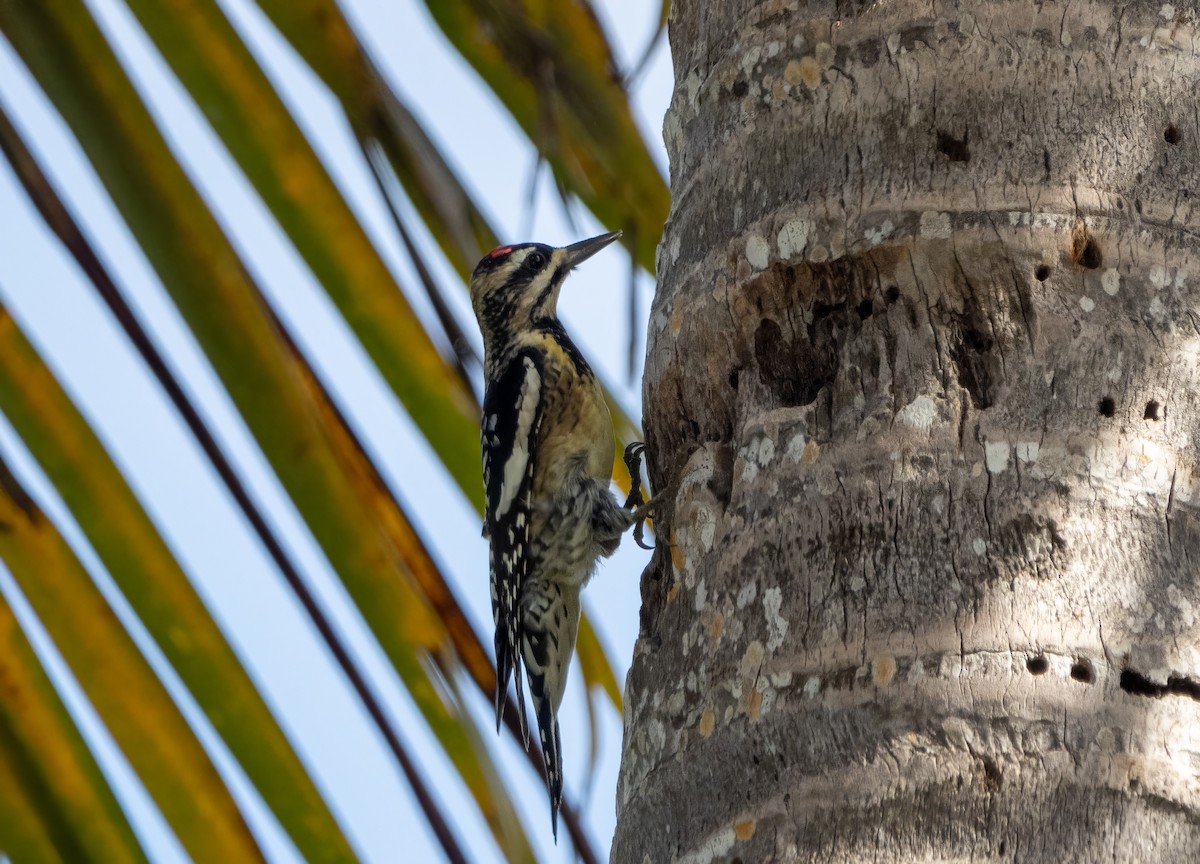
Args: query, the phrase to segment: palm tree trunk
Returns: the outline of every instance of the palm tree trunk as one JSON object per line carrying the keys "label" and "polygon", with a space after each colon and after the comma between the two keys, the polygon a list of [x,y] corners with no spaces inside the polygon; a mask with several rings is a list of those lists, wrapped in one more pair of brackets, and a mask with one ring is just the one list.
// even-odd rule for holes
{"label": "palm tree trunk", "polygon": [[643,627],[630,677],[613,862],[1001,860],[1193,862],[1200,851],[1200,482],[1195,445],[1200,441],[1200,253],[1197,16],[1161,3],[675,1],[671,29],[677,85],[666,123],[674,205],[660,253],[644,395],[654,480],[680,482],[674,512],[660,522],[665,539],[643,578]]}

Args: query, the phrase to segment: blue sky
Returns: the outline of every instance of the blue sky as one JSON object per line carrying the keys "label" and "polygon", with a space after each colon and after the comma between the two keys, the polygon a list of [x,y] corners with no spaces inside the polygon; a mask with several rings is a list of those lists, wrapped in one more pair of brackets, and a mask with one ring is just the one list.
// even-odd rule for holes
{"label": "blue sky", "polygon": [[[189,436],[80,274],[28,205],[7,165],[0,165],[0,298],[36,344],[104,441],[269,699],[364,860],[436,860],[439,853],[386,750]],[[450,483],[340,319],[118,0],[86,0],[119,52],[172,145],[262,286],[332,390],[463,599],[481,634],[490,632],[486,554],[477,518]],[[8,47],[0,38],[0,93],[156,341],[199,404],[268,517],[365,666],[378,693],[397,719],[445,809],[460,818],[471,857],[482,862],[498,857],[485,828],[329,569],[73,141]],[[603,230],[581,209],[572,231],[545,176],[531,213],[527,203],[535,156],[513,121],[456,57],[417,0],[340,0],[390,81],[446,149],[507,241],[570,242]],[[391,230],[389,220],[336,105],[246,0],[220,0],[302,124],[404,287],[417,285]],[[628,259],[616,248],[587,263],[569,282],[560,307],[571,334],[638,417],[640,368],[630,386],[625,361],[628,344]],[[603,567],[585,596],[620,679],[624,679],[637,630],[638,578],[649,555],[628,542]],[[43,639],[36,639],[155,861],[187,860]],[[551,844],[544,788],[509,743],[490,735],[532,838],[549,861],[570,859],[570,843]],[[614,710],[600,712],[601,752],[586,817],[603,856],[612,833],[622,723]],[[0,449],[64,531],[123,615],[126,610],[65,512],[7,425],[0,420]],[[639,56],[654,27],[658,6],[629,0],[593,0],[626,68]],[[194,710],[190,712],[273,861],[295,861],[295,852]],[[672,85],[665,39],[634,90],[635,110],[647,141],[666,172],[659,128]],[[563,709],[568,791],[579,799],[587,770],[586,714],[577,668]],[[36,637],[37,629],[7,573],[0,568],[0,588]],[[636,333],[640,357],[652,284],[644,277],[638,287],[641,314]],[[452,297],[469,332],[475,329],[464,293]],[[477,699],[481,729],[490,729],[489,705]],[[429,314],[420,292],[409,292],[415,307]]]}

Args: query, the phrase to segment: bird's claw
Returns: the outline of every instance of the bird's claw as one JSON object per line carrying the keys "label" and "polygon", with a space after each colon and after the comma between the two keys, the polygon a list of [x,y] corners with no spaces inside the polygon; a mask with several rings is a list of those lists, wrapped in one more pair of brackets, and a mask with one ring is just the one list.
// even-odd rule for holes
{"label": "bird's claw", "polygon": [[642,505],[644,501],[641,492],[641,470],[642,456],[646,445],[642,442],[632,442],[625,449],[623,459],[630,476],[630,491],[624,504],[625,509],[633,510]]}
{"label": "bird's claw", "polygon": [[652,550],[656,547],[651,544],[647,544],[644,539],[644,534],[646,517],[642,516],[635,520],[633,531],[633,538],[636,544],[641,548],[647,550]]}
{"label": "bird's claw", "polygon": [[655,547],[644,542],[645,522],[650,508],[644,500],[641,493],[641,471],[642,457],[645,450],[645,442],[631,442],[624,451],[624,461],[630,475],[630,491],[624,504],[625,509],[633,511],[634,518],[633,537],[639,547],[651,551]]}

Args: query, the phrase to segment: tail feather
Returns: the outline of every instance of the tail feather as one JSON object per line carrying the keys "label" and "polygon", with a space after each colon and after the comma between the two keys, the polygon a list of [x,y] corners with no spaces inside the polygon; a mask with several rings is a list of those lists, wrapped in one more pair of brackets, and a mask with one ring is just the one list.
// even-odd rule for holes
{"label": "tail feather", "polygon": [[517,667],[515,675],[515,680],[516,694],[521,733],[524,747],[528,751],[529,743],[529,727],[526,712],[526,708],[519,657],[518,658]]}
{"label": "tail feather", "polygon": [[542,699],[537,706],[537,718],[545,765],[545,777],[550,804],[553,836],[557,843],[558,816],[562,801],[563,781],[562,756],[558,722],[552,705],[549,699]]}
{"label": "tail feather", "polygon": [[508,628],[498,627],[495,636],[495,647],[497,670],[495,700],[497,734],[501,729],[508,698],[508,683],[510,679],[515,679],[518,712],[523,743],[527,750],[529,741],[529,733],[522,678],[520,655],[513,649],[517,642],[513,641],[515,634],[510,632]]}
{"label": "tail feather", "polygon": [[511,655],[505,651],[500,630],[496,632],[495,643],[496,665],[497,669],[494,699],[495,703],[497,733],[499,734],[501,728],[508,695],[508,682],[512,674],[512,666]]}
{"label": "tail feather", "polygon": [[547,581],[528,582],[523,598],[522,659],[527,673],[530,695],[536,719],[545,762],[545,778],[551,806],[552,825],[557,840],[557,825],[563,787],[563,765],[557,711],[563,697],[569,665],[576,641],[579,615],[578,606],[578,587]]}

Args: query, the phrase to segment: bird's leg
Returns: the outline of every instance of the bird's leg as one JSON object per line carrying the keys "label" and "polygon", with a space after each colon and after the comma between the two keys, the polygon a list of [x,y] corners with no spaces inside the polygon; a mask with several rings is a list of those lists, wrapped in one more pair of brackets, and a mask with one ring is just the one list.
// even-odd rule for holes
{"label": "bird's leg", "polygon": [[630,477],[630,491],[623,505],[624,509],[633,510],[644,503],[641,492],[641,471],[642,455],[645,449],[645,442],[632,442],[625,449],[623,458]]}
{"label": "bird's leg", "polygon": [[625,448],[624,461],[630,473],[630,492],[624,504],[624,508],[631,511],[633,522],[633,537],[639,547],[649,550],[655,548],[644,542],[645,523],[649,514],[654,512],[656,504],[670,499],[674,494],[674,489],[661,490],[647,502],[642,498],[640,481],[642,456],[645,449],[645,442],[633,442]]}

